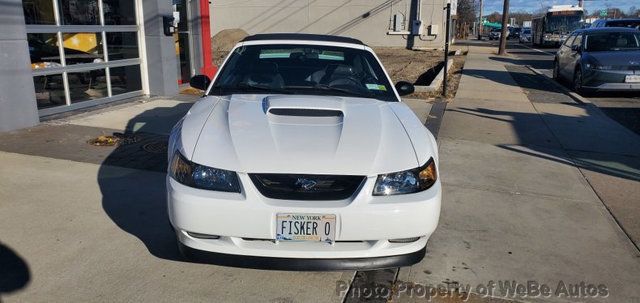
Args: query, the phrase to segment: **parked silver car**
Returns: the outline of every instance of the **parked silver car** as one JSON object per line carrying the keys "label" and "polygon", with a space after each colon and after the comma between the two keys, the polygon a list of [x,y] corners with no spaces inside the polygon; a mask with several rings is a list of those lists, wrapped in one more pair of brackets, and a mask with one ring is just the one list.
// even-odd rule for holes
{"label": "parked silver car", "polygon": [[597,91],[640,91],[640,31],[635,29],[608,27],[604,28],[591,28],[574,31],[561,46],[555,56],[553,72],[554,78],[564,78],[572,81],[574,90],[579,93],[585,93]]}

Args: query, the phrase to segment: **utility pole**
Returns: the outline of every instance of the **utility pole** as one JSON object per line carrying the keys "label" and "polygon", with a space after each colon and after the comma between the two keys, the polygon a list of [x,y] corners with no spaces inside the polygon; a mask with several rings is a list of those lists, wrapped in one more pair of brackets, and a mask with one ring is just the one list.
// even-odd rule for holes
{"label": "utility pole", "polygon": [[509,0],[504,0],[504,3],[502,19],[502,28],[499,47],[498,55],[504,55],[506,54],[506,50],[507,36],[508,30],[507,26],[508,22],[509,6]]}
{"label": "utility pole", "polygon": [[479,25],[478,36],[478,40],[482,40],[483,28],[483,0],[479,0]]}
{"label": "utility pole", "polygon": [[583,8],[584,6],[584,0],[579,0],[579,7]]}

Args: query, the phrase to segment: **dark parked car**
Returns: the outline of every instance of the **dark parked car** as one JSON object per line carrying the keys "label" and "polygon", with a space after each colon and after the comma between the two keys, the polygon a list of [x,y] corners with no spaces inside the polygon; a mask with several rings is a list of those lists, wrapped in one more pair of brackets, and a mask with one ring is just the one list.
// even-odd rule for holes
{"label": "dark parked car", "polygon": [[498,40],[500,39],[502,30],[500,29],[492,29],[489,33],[489,40]]}
{"label": "dark parked car", "polygon": [[519,39],[521,34],[522,28],[509,27],[509,32],[508,39]]}
{"label": "dark parked car", "polygon": [[640,18],[629,18],[625,19],[602,19],[594,21],[591,25],[590,28],[613,27],[624,27],[631,28],[640,29]]}
{"label": "dark parked car", "polygon": [[572,81],[574,90],[579,93],[585,93],[597,91],[640,91],[640,31],[635,29],[607,27],[603,28],[591,28],[574,31],[561,46],[555,56],[553,74],[554,78],[564,78]]}

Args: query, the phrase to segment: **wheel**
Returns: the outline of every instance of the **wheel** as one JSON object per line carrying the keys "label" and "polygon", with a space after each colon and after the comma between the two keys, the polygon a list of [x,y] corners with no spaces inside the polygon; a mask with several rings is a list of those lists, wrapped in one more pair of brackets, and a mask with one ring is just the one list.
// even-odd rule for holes
{"label": "wheel", "polygon": [[558,80],[559,80],[560,75],[559,70],[559,65],[557,60],[554,60],[553,67],[553,79]]}
{"label": "wheel", "polygon": [[581,71],[578,67],[574,73],[573,82],[573,88],[575,92],[582,95],[584,93],[583,82],[583,76]]}

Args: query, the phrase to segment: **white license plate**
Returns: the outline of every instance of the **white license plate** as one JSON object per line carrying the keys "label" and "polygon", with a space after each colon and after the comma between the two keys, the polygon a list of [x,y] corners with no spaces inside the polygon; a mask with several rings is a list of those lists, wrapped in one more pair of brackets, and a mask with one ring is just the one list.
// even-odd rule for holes
{"label": "white license plate", "polygon": [[281,241],[309,241],[333,243],[335,238],[336,215],[330,214],[277,214],[276,227],[276,240]]}
{"label": "white license plate", "polygon": [[640,75],[626,75],[625,80],[626,83],[640,83]]}

